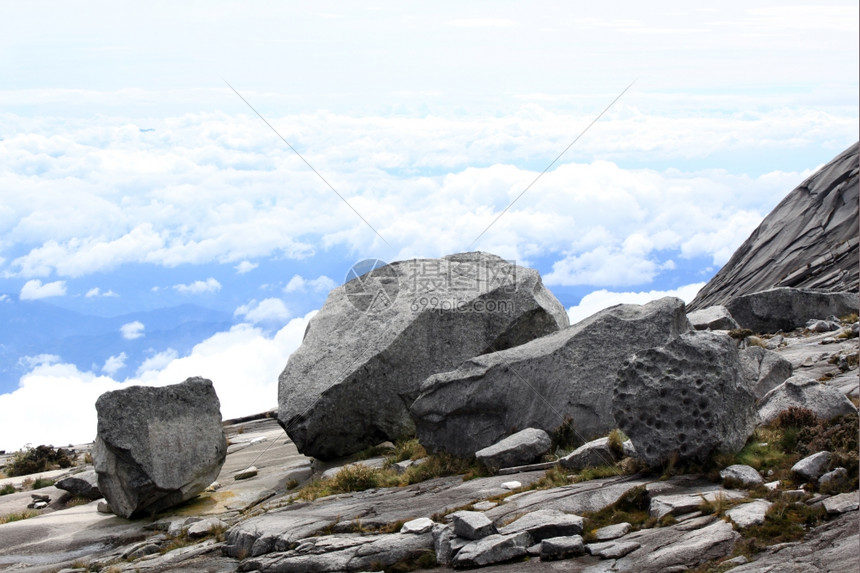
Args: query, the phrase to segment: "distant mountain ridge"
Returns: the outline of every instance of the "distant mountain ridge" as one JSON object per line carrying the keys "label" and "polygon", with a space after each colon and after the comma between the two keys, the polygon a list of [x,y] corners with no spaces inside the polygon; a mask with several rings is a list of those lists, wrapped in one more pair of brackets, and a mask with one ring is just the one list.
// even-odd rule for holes
{"label": "distant mountain ridge", "polygon": [[860,286],[860,252],[858,245],[858,175],[860,158],[860,141],[847,149],[798,186],[782,200],[687,307],[690,311],[728,302],[738,296],[776,287],[807,288],[828,291],[857,291]]}

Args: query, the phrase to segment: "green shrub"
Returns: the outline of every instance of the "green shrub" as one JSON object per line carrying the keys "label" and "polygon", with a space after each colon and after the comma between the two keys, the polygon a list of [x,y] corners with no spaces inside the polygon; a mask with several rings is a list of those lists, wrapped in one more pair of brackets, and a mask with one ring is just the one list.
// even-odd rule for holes
{"label": "green shrub", "polygon": [[56,449],[52,446],[41,445],[35,448],[27,446],[13,455],[13,459],[6,468],[7,475],[11,477],[27,475],[59,468],[67,468],[72,466],[72,452],[63,448]]}
{"label": "green shrub", "polygon": [[0,488],[0,495],[5,495],[9,494],[14,493],[17,491],[15,487],[11,484],[7,484]]}
{"label": "green shrub", "polygon": [[54,484],[54,480],[40,477],[40,478],[35,479],[32,485],[32,489],[35,490],[50,486]]}

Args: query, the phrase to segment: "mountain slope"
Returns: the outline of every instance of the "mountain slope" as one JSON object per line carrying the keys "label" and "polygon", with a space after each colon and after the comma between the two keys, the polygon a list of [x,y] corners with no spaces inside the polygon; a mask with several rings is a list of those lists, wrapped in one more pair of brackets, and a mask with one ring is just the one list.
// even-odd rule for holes
{"label": "mountain slope", "polygon": [[688,306],[692,310],[725,303],[735,297],[775,287],[798,287],[831,291],[857,290],[860,283],[858,236],[858,164],[860,143],[855,143],[797,187],[773,210]]}

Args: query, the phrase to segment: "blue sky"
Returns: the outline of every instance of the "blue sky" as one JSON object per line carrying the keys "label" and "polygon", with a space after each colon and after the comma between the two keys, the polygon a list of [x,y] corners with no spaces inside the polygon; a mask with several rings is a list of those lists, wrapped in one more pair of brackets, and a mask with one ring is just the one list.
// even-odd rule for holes
{"label": "blue sky", "polygon": [[[575,319],[620,300],[640,302],[668,292],[690,299],[788,191],[858,138],[858,8],[856,2],[725,2],[701,9],[682,3],[441,2],[420,6],[403,2],[242,3],[6,2],[0,8],[0,301],[24,310],[35,301],[90,316],[111,317],[185,304],[216,310],[233,321],[229,329],[209,332],[190,350],[158,345],[151,329],[111,330],[117,342],[153,345],[119,353],[115,344],[87,364],[59,354],[18,356],[18,378],[0,383],[0,448],[35,442],[91,440],[95,429],[93,403],[98,393],[132,383],[167,384],[198,374],[213,377],[227,417],[275,406],[277,375],[300,340],[307,319],[357,260],[439,256],[469,249],[486,250],[537,268]],[[635,84],[477,243],[471,242],[633,80]],[[227,79],[377,231],[388,246],[225,85]],[[29,406],[38,399],[43,404],[36,416]]]}

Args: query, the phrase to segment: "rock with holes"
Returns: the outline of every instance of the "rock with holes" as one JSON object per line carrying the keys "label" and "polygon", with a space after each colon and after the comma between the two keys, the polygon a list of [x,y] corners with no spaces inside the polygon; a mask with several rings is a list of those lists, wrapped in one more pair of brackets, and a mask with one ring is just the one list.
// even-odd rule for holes
{"label": "rock with holes", "polygon": [[639,456],[650,465],[655,466],[673,459],[689,461],[703,461],[716,451],[733,453],[741,449],[754,430],[757,420],[754,397],[745,378],[735,344],[728,336],[697,330],[682,336],[662,346],[636,353],[619,372],[612,405],[612,413],[619,426],[631,439]]}
{"label": "rock with holes", "polygon": [[740,356],[743,369],[757,399],[761,398],[792,375],[792,364],[777,353],[759,346],[751,346],[740,351]]}
{"label": "rock with holes", "polygon": [[836,388],[798,374],[786,380],[765,395],[759,402],[758,407],[759,415],[763,423],[769,423],[778,417],[781,412],[795,406],[810,409],[817,417],[828,420],[841,415],[854,413],[858,410],[845,395]]}
{"label": "rock with holes", "polygon": [[153,514],[190,499],[202,491],[216,479],[225,460],[227,445],[221,422],[220,404],[211,381],[201,378],[190,378],[181,384],[159,387],[136,386],[103,394],[97,400],[98,431],[92,452],[99,488],[115,514],[128,518]]}
{"label": "rock with holes", "polygon": [[[391,440],[415,432],[407,407],[418,397],[420,384],[431,374],[452,370],[465,360],[478,355],[516,346],[569,326],[565,308],[542,283],[539,273],[483,252],[455,254],[441,259],[416,259],[384,265],[332,290],[321,310],[311,319],[301,345],[291,356],[279,379],[279,422],[302,453],[325,460],[346,456],[385,440]],[[487,446],[506,435],[497,435]]]}
{"label": "rock with holes", "polygon": [[632,352],[667,343],[691,328],[685,314],[683,300],[669,297],[642,305],[618,305],[604,310],[564,330],[507,350],[474,358],[463,363],[458,369],[429,377],[421,386],[421,394],[411,407],[421,445],[431,451],[445,451],[458,455],[471,455],[511,434],[513,428],[538,428],[551,433],[568,420],[572,431],[583,440],[604,436],[617,426],[611,416],[612,391],[616,370]]}
{"label": "rock with holes", "polygon": [[742,328],[747,328],[759,333],[774,333],[780,331],[789,331],[803,326],[811,319],[818,319],[834,316],[840,317],[857,312],[860,301],[857,292],[824,292],[815,290],[780,287],[740,296],[729,301],[726,306],[731,314]]}
{"label": "rock with holes", "polygon": [[527,428],[475,453],[476,459],[485,464],[489,469],[496,470],[531,463],[548,451],[552,442],[550,437],[543,429]]}

